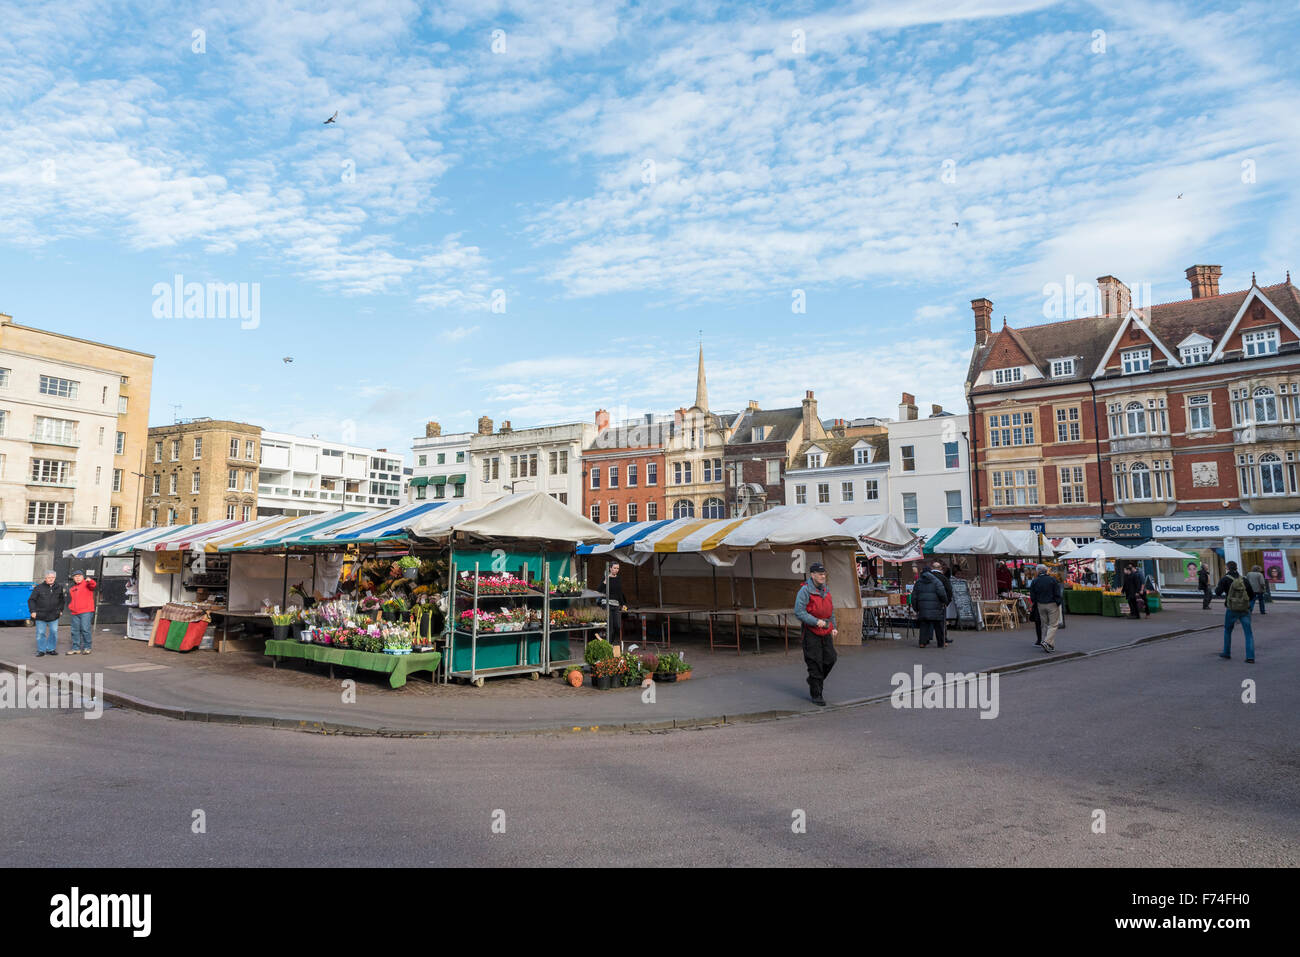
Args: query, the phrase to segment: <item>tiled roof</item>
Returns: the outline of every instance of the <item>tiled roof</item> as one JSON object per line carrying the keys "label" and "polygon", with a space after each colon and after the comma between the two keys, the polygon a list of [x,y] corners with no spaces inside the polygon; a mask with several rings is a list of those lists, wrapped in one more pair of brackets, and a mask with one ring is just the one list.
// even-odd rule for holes
{"label": "tiled roof", "polygon": [[885,463],[889,462],[889,451],[888,436],[881,436],[836,438],[829,437],[801,443],[798,450],[787,465],[787,469],[800,469],[806,467],[806,455],[809,449],[815,446],[826,451],[823,468],[854,465],[853,448],[863,441],[872,447],[871,464]]}
{"label": "tiled roof", "polygon": [[[973,350],[967,381],[974,382],[991,357],[1007,348],[1006,336],[1027,354],[1045,376],[1050,374],[1049,362],[1054,358],[1078,356],[1074,376],[1049,380],[1055,383],[1087,380],[1093,374],[1123,321],[1121,317],[1098,317],[1094,316],[1035,325],[1013,330],[1006,326],[991,335],[986,344]],[[1193,333],[1198,333],[1218,343],[1249,293],[1248,289],[1213,296],[1160,304],[1137,310],[1155,336],[1175,355],[1180,342]],[[1300,326],[1300,291],[1288,281],[1260,288],[1260,292],[1294,323]],[[989,384],[973,388],[972,392],[1000,391],[1000,386]]]}
{"label": "tiled roof", "polygon": [[752,429],[759,427],[770,427],[771,431],[761,442],[788,442],[802,426],[803,416],[802,407],[770,410],[745,410],[728,445],[752,443]]}

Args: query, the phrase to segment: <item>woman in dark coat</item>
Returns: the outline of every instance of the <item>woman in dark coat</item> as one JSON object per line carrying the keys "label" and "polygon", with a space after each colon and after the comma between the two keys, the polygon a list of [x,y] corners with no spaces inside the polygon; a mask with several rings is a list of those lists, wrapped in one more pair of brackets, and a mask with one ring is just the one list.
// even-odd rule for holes
{"label": "woman in dark coat", "polygon": [[945,647],[945,625],[946,609],[952,598],[950,587],[942,576],[927,568],[914,584],[911,597],[911,603],[916,612],[919,623],[920,638],[919,647],[927,647],[932,637],[937,639],[938,647]]}

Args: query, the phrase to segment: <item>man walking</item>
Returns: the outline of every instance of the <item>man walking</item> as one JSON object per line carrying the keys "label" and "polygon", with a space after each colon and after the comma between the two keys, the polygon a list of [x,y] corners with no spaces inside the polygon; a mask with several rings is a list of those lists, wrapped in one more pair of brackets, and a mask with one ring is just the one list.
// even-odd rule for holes
{"label": "man walking", "polygon": [[910,601],[916,613],[919,624],[919,647],[927,647],[932,637],[937,639],[937,645],[941,648],[945,647],[946,629],[946,609],[951,599],[951,589],[942,573],[942,565],[936,562],[931,568],[924,571],[913,586]]}
{"label": "man walking", "polygon": [[68,606],[72,644],[70,655],[91,654],[91,645],[95,604],[94,592],[97,587],[96,581],[80,570],[73,572],[74,583],[69,591]]}
{"label": "man walking", "polygon": [[1198,589],[1202,592],[1203,598],[1203,610],[1209,610],[1212,598],[1212,594],[1210,588],[1210,577],[1208,569],[1202,564],[1197,573],[1197,577]]}
{"label": "man walking", "polygon": [[608,566],[607,578],[605,584],[607,616],[607,641],[621,645],[623,640],[622,623],[622,611],[624,604],[624,598],[620,576],[620,566],[618,562],[611,562]]}
{"label": "man walking", "polygon": [[802,586],[797,595],[794,610],[795,616],[802,622],[802,637],[804,656],[808,672],[808,683],[812,702],[819,706],[827,705],[823,697],[823,686],[838,657],[832,641],[838,635],[832,597],[826,586],[827,576],[825,568],[821,563],[813,563],[810,568],[807,582]]}
{"label": "man walking", "polygon": [[1258,602],[1259,610],[1261,615],[1267,614],[1265,605],[1269,597],[1268,582],[1260,565],[1254,565],[1249,573],[1245,576],[1254,594],[1251,610],[1253,614],[1255,602]]}
{"label": "man walking", "polygon": [[1219,656],[1224,659],[1231,659],[1231,638],[1233,627],[1240,620],[1245,638],[1246,663],[1254,663],[1254,649],[1251,616],[1251,607],[1254,593],[1248,580],[1239,574],[1236,562],[1228,561],[1227,572],[1215,589],[1215,594],[1225,596],[1224,642],[1223,651]]}
{"label": "man walking", "polygon": [[1050,575],[1046,565],[1041,564],[1037,565],[1037,576],[1030,586],[1030,595],[1045,630],[1042,639],[1042,647],[1045,653],[1052,653],[1055,649],[1054,640],[1061,618],[1061,607],[1063,599],[1063,589],[1061,583]]}
{"label": "man walking", "polygon": [[1139,602],[1143,581],[1141,574],[1137,571],[1136,566],[1130,563],[1125,568],[1125,573],[1122,580],[1122,589],[1128,602],[1130,612],[1129,619],[1140,619]]}
{"label": "man walking", "polygon": [[51,569],[45,573],[43,581],[35,586],[29,596],[28,602],[31,618],[35,621],[37,652],[37,657],[48,655],[57,655],[58,621],[65,607],[67,596],[64,588],[56,584],[56,573]]}

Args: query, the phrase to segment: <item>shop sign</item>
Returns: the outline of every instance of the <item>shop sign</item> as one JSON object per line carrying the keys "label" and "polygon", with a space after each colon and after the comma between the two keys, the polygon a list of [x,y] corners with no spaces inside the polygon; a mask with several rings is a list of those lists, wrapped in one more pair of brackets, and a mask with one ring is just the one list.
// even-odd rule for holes
{"label": "shop sign", "polygon": [[1300,536],[1300,515],[1285,517],[1260,517],[1242,518],[1237,520],[1237,534],[1242,537],[1277,537]]}
{"label": "shop sign", "polygon": [[1152,536],[1158,539],[1169,538],[1225,538],[1233,534],[1233,518],[1197,518],[1189,517],[1182,519],[1152,520]]}
{"label": "shop sign", "polygon": [[1139,542],[1149,540],[1152,536],[1152,520],[1148,518],[1138,519],[1120,519],[1104,520],[1101,525],[1101,531],[1102,537],[1118,542],[1130,541]]}

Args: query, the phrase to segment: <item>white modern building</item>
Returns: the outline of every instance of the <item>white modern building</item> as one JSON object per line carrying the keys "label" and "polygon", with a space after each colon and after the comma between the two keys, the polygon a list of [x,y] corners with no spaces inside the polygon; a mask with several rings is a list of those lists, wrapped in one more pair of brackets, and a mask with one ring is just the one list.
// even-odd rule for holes
{"label": "white modern building", "polygon": [[259,517],[280,515],[295,516],[338,510],[379,510],[402,502],[402,459],[385,452],[323,440],[316,436],[306,437],[264,430],[262,434],[257,507]]}
{"label": "white modern building", "polygon": [[492,421],[485,416],[479,419],[478,432],[470,437],[469,466],[466,497],[483,498],[513,492],[544,491],[579,514],[583,511],[582,454],[597,434],[594,422],[572,423],[513,430],[509,421],[503,422],[499,430],[494,432]]}
{"label": "white modern building", "polygon": [[469,466],[471,432],[443,434],[439,422],[428,422],[425,437],[413,439],[412,452],[414,464],[411,478],[406,491],[406,499],[410,502],[447,499],[466,499],[473,486]]}
{"label": "white modern building", "polygon": [[0,350],[0,515],[12,538],[34,543],[37,532],[53,525],[108,530],[119,526],[119,507],[111,505],[113,493],[139,485],[125,482],[126,463],[115,460],[125,440],[118,424],[119,409],[125,411],[125,398],[119,397],[120,373],[66,360]]}
{"label": "white modern building", "polygon": [[972,519],[969,476],[969,416],[948,413],[937,405],[933,405],[931,415],[920,419],[914,396],[903,393],[898,419],[889,425],[889,511],[910,527],[929,527],[969,523]]}

